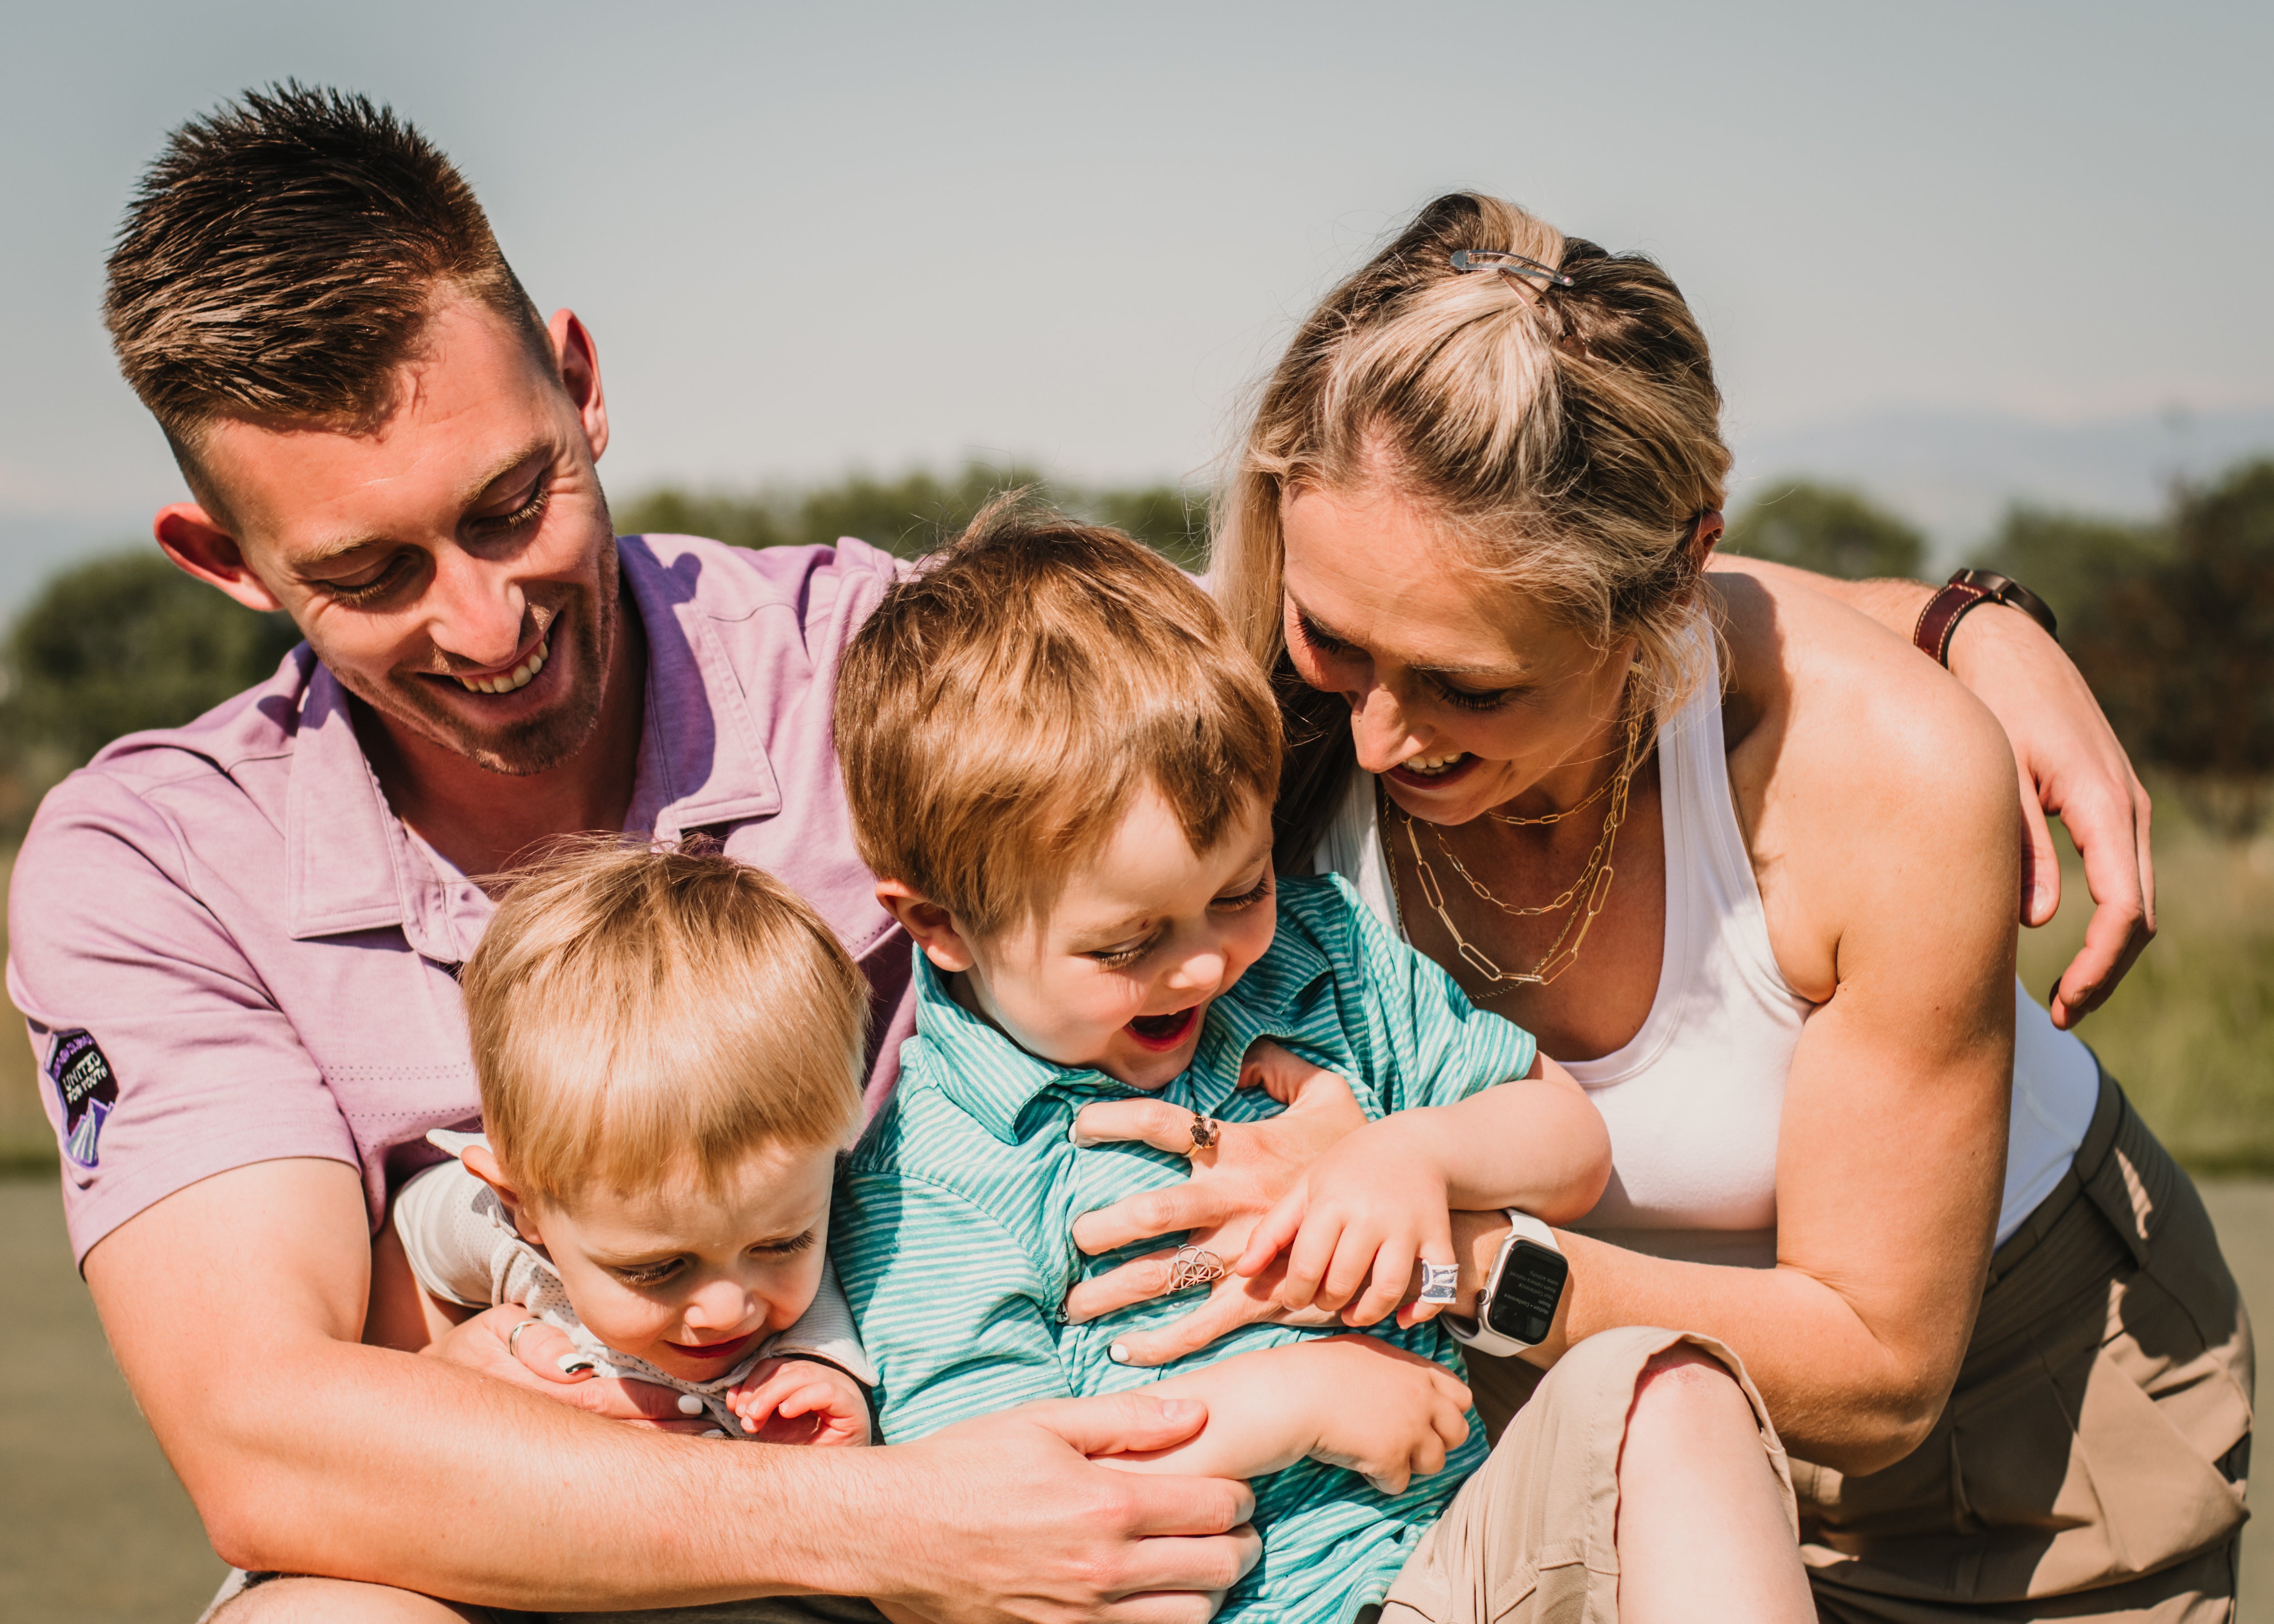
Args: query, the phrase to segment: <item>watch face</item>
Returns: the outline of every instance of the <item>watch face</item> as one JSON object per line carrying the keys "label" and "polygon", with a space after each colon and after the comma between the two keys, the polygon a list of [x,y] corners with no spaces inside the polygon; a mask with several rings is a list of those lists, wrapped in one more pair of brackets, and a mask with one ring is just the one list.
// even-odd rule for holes
{"label": "watch face", "polygon": [[1487,1322],[1492,1331],[1531,1347],[1547,1340],[1568,1276],[1569,1262],[1560,1253],[1519,1238],[1510,1249],[1487,1310]]}

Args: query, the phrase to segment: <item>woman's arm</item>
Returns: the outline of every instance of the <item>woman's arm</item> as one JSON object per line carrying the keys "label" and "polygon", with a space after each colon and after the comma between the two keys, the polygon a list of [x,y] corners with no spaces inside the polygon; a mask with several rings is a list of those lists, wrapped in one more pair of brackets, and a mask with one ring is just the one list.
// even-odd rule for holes
{"label": "woman's arm", "polygon": [[[2056,1025],[2069,1029],[2106,1000],[2156,932],[2150,799],[2081,673],[2050,635],[2028,617],[2002,605],[1985,605],[1963,619],[1949,649],[1952,672],[1997,716],[2018,764],[2025,840],[2020,918],[2029,927],[2043,926],[2055,915],[2060,899],[2060,870],[2046,819],[2059,815],[2083,857],[2088,887],[2097,905],[2082,948],[2050,991],[2049,1003]],[[1749,577],[1785,592],[1803,587],[1854,608],[1907,640],[1935,588],[1900,579],[1847,583],[1762,560],[1717,555],[1711,567],[1721,577]]]}
{"label": "woman's arm", "polygon": [[1720,1336],[1741,1353],[1796,1454],[1848,1472],[1870,1470],[1901,1457],[1930,1428],[1954,1379],[1981,1292],[2002,1183],[2012,1055],[2014,896],[2018,837],[2005,742],[1983,709],[1910,649],[1819,596],[1726,582],[1728,640],[1733,658],[1731,776],[1780,966],[1793,989],[1819,1005],[1804,1025],[1788,1080],[1778,1157],[1779,1267],[1768,1272],[1672,1263],[1574,1237],[1563,1335],[1577,1338],[1613,1325],[1672,1324]]}

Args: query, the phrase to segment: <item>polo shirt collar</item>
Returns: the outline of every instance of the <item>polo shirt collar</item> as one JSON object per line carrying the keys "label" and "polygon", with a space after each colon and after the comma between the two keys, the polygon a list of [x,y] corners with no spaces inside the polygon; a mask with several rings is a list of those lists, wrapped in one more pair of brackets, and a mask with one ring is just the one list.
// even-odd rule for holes
{"label": "polo shirt collar", "polygon": [[[286,879],[291,936],[302,940],[391,927],[401,928],[415,951],[440,963],[462,963],[478,942],[493,906],[479,888],[438,860],[394,815],[358,737],[347,691],[318,661],[301,699],[286,806]],[[772,815],[781,809],[781,793],[749,699],[708,613],[697,599],[697,570],[668,570],[640,538],[625,538],[617,545],[629,598],[646,634],[648,660],[640,754],[629,823],[660,839],[677,839],[692,830]]]}
{"label": "polo shirt collar", "polygon": [[933,1072],[943,1093],[1001,1142],[1017,1141],[1019,1118],[1037,1098],[1053,1091],[1073,1097],[1158,1097],[1202,1114],[1214,1114],[1237,1088],[1240,1064],[1250,1046],[1261,1038],[1300,1041],[1300,1018],[1308,991],[1333,974],[1331,961],[1305,934],[1281,929],[1268,950],[1231,989],[1211,1002],[1193,1062],[1178,1077],[1159,1090],[1139,1090],[1093,1068],[1067,1068],[1028,1053],[998,1029],[957,1002],[922,948],[915,948],[918,1037],[937,1050],[943,1064]]}

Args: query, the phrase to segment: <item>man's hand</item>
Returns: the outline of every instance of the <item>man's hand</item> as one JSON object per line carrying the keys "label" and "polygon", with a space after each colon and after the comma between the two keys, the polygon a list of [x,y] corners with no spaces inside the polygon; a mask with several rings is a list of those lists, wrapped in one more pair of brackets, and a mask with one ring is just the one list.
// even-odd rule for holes
{"label": "man's hand", "polygon": [[[1191,1138],[1192,1112],[1151,1098],[1103,1101],[1085,1107],[1076,1119],[1077,1143],[1087,1145],[1136,1139],[1193,1158],[1193,1174],[1183,1185],[1133,1196],[1076,1219],[1073,1237],[1081,1251],[1094,1255],[1153,1237],[1189,1230],[1193,1243],[1228,1259],[1245,1251],[1253,1228],[1291,1188],[1319,1154],[1366,1122],[1345,1079],[1295,1057],[1274,1043],[1258,1042],[1244,1061],[1239,1086],[1263,1088],[1289,1109],[1259,1122],[1223,1124],[1214,1148],[1195,1151]],[[1128,1363],[1150,1366],[1204,1346],[1239,1325],[1286,1317],[1274,1296],[1279,1274],[1269,1269],[1253,1279],[1229,1277],[1219,1282],[1205,1305],[1171,1327],[1127,1340]],[[1068,1320],[1080,1324],[1165,1291],[1173,1250],[1148,1255],[1074,1287],[1065,1304]],[[1327,1324],[1329,1316],[1313,1314],[1291,1323]]]}
{"label": "man's hand", "polygon": [[2032,929],[2050,922],[2059,908],[2062,877],[2046,815],[2059,815],[2083,860],[2087,885],[2096,905],[2082,949],[2047,995],[2052,1019],[2062,1029],[2071,1028],[2105,1001],[2156,933],[2150,799],[2082,676],[2051,637],[2026,616],[1998,605],[1985,605],[1967,616],[1952,639],[1951,669],[2002,724],[2018,765],[2027,835],[2021,917]]}
{"label": "man's hand", "polygon": [[1085,1457],[1161,1451],[1190,1440],[1207,1423],[1205,1404],[1135,1393],[1036,1403],[948,1428],[915,1443],[860,1453],[862,1461],[891,1478],[885,1496],[905,1508],[886,1532],[862,1542],[858,1568],[873,1595],[946,1624],[1202,1624],[1261,1555],[1261,1541],[1247,1522],[1254,1503],[1246,1484],[1219,1478],[1116,1472]]}
{"label": "man's hand", "polygon": [[832,1365],[809,1358],[764,1359],[727,1393],[727,1401],[746,1431],[764,1441],[830,1447],[861,1447],[870,1441],[870,1417],[866,1395],[854,1377]]}
{"label": "man's hand", "polygon": [[[709,1417],[687,1417],[678,1409],[679,1393],[668,1387],[635,1380],[595,1380],[588,1365],[578,1369],[574,1344],[557,1327],[533,1320],[524,1307],[505,1304],[475,1315],[444,1335],[426,1350],[428,1354],[598,1416],[679,1432],[700,1433],[714,1427]],[[530,1326],[514,1344],[511,1334],[524,1322]]]}

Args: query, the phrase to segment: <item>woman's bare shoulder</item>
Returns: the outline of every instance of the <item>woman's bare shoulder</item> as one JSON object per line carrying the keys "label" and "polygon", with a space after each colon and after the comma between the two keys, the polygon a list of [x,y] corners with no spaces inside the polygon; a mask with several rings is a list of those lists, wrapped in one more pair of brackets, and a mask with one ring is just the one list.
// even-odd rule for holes
{"label": "woman's bare shoulder", "polygon": [[1839,949],[1858,927],[1874,922],[1897,874],[1924,884],[1930,875],[1956,873],[2017,892],[2019,838],[2014,765],[2002,730],[1990,712],[1950,675],[1871,618],[1795,583],[1727,571],[1708,577],[1730,667],[1724,710],[1730,779],[1779,953],[1799,990],[1813,997],[1836,981]]}

